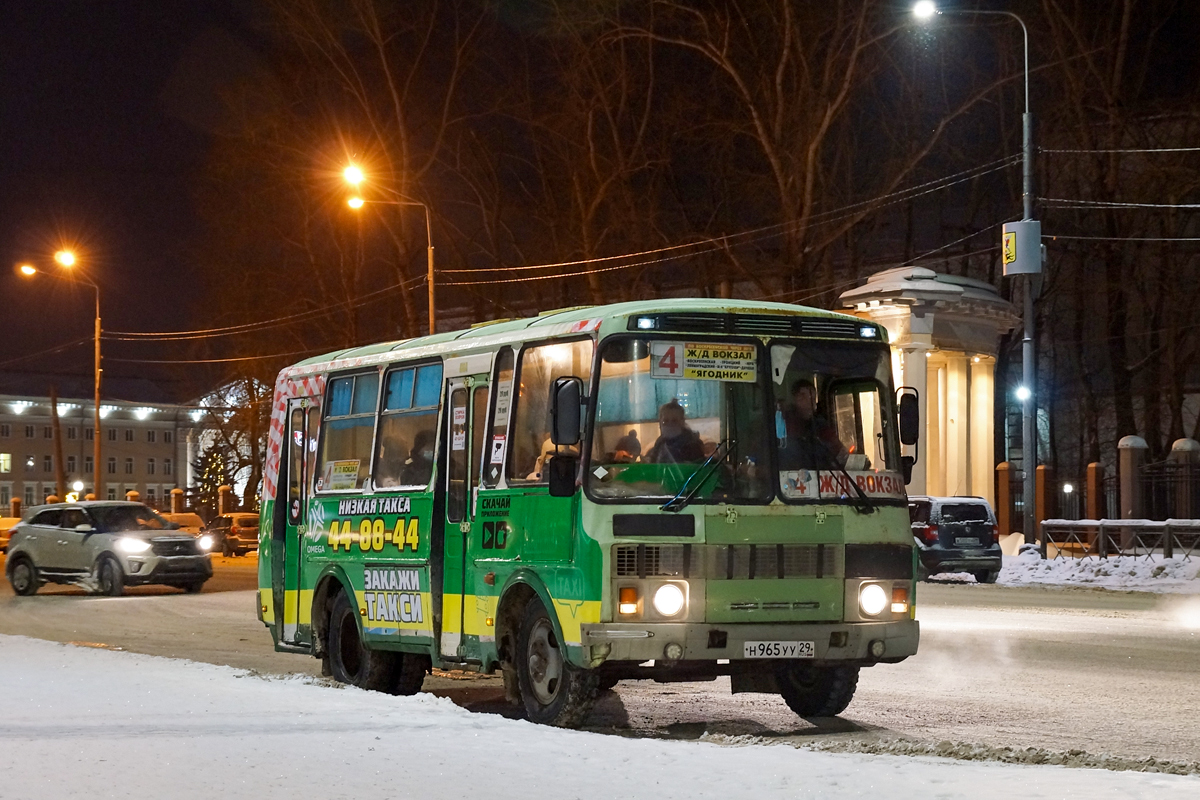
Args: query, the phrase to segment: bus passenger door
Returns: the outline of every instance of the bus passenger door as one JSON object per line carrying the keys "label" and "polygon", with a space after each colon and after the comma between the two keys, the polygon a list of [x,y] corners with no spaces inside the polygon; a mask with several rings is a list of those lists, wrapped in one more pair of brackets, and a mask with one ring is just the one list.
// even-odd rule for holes
{"label": "bus passenger door", "polygon": [[475,630],[474,597],[470,592],[473,586],[471,562],[468,558],[471,540],[477,536],[475,507],[481,466],[480,454],[485,438],[488,397],[488,375],[481,374],[448,380],[448,409],[444,444],[448,456],[444,487],[446,494],[443,616],[440,651],[443,658],[456,661],[475,660],[479,657],[479,631]]}
{"label": "bus passenger door", "polygon": [[310,452],[315,450],[315,426],[319,414],[318,406],[312,397],[288,400],[286,459],[286,494],[281,498],[286,506],[284,512],[283,542],[276,541],[272,549],[273,597],[278,621],[280,641],[291,644],[300,643],[299,629],[302,581],[303,546],[306,530],[310,462]]}

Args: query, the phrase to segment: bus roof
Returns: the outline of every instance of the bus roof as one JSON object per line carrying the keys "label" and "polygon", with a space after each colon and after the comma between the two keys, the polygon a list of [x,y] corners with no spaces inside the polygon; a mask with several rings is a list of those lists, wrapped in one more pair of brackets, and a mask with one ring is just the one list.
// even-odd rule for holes
{"label": "bus roof", "polygon": [[[842,319],[853,318],[846,314],[799,305],[761,301],[709,298],[663,298],[594,306],[584,306],[546,311],[535,317],[482,323],[467,329],[413,338],[378,343],[335,351],[308,358],[293,365],[292,369],[381,355],[390,352],[402,353],[406,351],[436,349],[438,345],[449,345],[460,341],[460,347],[478,339],[496,338],[506,340],[538,337],[539,328],[553,328],[546,335],[563,331],[574,325],[594,322],[597,326],[606,321],[644,314],[656,314],[677,312],[708,313],[754,313],[772,315],[823,317]],[[519,335],[529,330],[530,336]],[[861,321],[876,328],[873,323]]]}

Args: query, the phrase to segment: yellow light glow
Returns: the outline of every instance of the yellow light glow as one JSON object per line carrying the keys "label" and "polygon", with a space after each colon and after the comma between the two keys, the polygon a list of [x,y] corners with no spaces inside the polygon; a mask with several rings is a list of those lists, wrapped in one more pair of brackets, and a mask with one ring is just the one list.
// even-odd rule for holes
{"label": "yellow light glow", "polygon": [[364,204],[363,198],[355,196],[348,199],[348,205],[353,209],[360,209]]}
{"label": "yellow light glow", "polygon": [[37,272],[36,268],[28,264],[20,265],[18,269],[21,274],[25,276],[30,277],[38,273]]}
{"label": "yellow light glow", "polygon": [[61,250],[55,253],[54,258],[56,262],[65,267],[72,267],[76,262],[76,256],[71,250]]}
{"label": "yellow light glow", "polygon": [[350,165],[345,168],[343,175],[347,183],[357,186],[359,184],[364,180],[364,174],[360,168],[355,165]]}
{"label": "yellow light glow", "polygon": [[636,614],[637,610],[637,603],[620,603],[619,606],[620,613],[625,615]]}

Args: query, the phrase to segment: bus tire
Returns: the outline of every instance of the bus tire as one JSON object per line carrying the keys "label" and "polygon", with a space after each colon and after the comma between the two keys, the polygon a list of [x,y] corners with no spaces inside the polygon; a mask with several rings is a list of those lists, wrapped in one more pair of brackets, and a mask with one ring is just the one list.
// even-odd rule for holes
{"label": "bus tire", "polygon": [[40,583],[36,568],[30,557],[19,555],[14,557],[8,568],[8,576],[14,592],[18,596],[32,596],[38,591]]}
{"label": "bus tire", "polygon": [[516,666],[521,699],[528,719],[534,723],[571,728],[580,726],[589,714],[598,694],[596,673],[591,670],[579,669],[567,661],[558,641],[552,621],[540,600],[534,597],[526,606],[517,640]]}
{"label": "bus tire", "polygon": [[370,690],[386,692],[393,688],[398,670],[398,653],[371,649],[365,646],[359,633],[357,608],[351,603],[345,592],[341,591],[337,595],[331,609],[328,630],[328,646],[332,676],[337,681]]}
{"label": "bus tire", "polygon": [[429,657],[411,653],[402,653],[400,657],[400,662],[396,674],[396,679],[390,693],[402,696],[410,696],[420,692],[425,676],[430,670],[431,665]]}
{"label": "bus tire", "polygon": [[819,666],[801,661],[788,661],[779,666],[776,677],[780,693],[788,707],[801,717],[831,717],[840,714],[850,704],[856,689],[860,669],[855,666]]}

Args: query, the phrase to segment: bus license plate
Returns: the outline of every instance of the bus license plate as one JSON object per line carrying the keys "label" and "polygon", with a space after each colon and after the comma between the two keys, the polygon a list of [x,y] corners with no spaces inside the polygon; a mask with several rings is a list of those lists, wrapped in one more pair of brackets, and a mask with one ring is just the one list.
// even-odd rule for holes
{"label": "bus license plate", "polygon": [[744,646],[744,658],[771,658],[810,659],[815,658],[815,649],[814,642],[808,641],[745,641]]}

